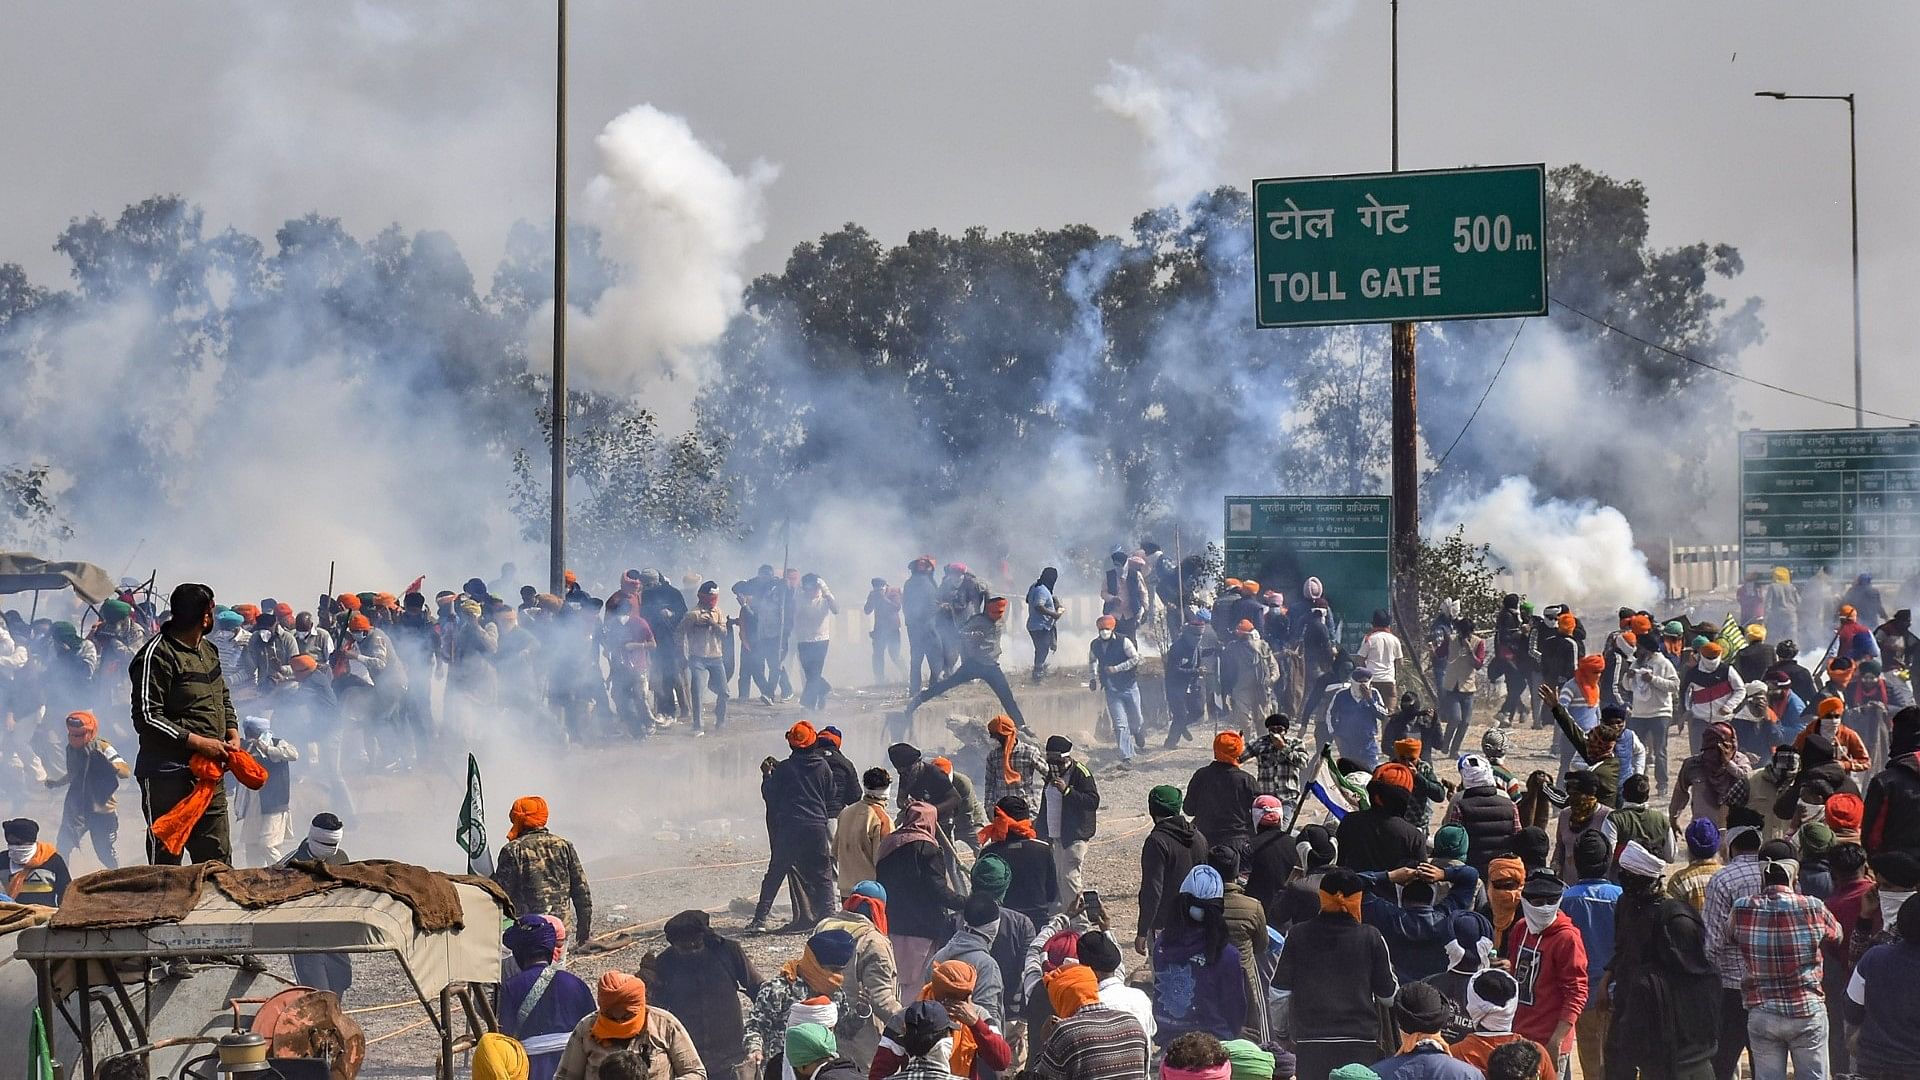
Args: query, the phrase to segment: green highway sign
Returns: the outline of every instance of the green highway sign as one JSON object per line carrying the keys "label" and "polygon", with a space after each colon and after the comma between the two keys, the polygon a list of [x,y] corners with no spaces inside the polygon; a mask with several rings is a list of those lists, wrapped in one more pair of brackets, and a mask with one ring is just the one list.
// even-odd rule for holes
{"label": "green highway sign", "polygon": [[1391,498],[1386,496],[1230,496],[1225,499],[1224,568],[1225,576],[1261,582],[1261,588],[1282,592],[1291,611],[1302,614],[1309,605],[1303,586],[1310,576],[1319,579],[1344,646],[1355,652],[1369,627],[1372,612],[1389,608]]}
{"label": "green highway sign", "polygon": [[1839,579],[1867,573],[1893,582],[1906,579],[1920,566],[1920,428],[1854,429],[1746,432],[1740,434],[1740,518],[1742,570],[1768,573],[1773,566],[1786,566],[1798,580],[1824,569]]}
{"label": "green highway sign", "polygon": [[1547,308],[1544,165],[1518,165],[1463,169],[1255,180],[1252,187],[1257,325],[1264,328],[1400,321],[1423,321],[1545,315]]}

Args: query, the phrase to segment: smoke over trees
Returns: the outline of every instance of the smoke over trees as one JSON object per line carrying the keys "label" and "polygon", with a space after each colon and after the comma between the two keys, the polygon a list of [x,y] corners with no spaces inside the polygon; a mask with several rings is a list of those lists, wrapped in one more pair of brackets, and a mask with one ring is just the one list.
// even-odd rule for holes
{"label": "smoke over trees", "polygon": [[[1143,212],[1121,236],[1079,225],[1017,233],[916,231],[890,248],[854,223],[795,248],[781,271],[754,280],[713,351],[692,410],[672,406],[687,395],[576,393],[570,405],[576,538],[583,557],[617,563],[640,551],[673,558],[772,533],[829,502],[863,507],[946,551],[1070,553],[1180,522],[1199,537],[1218,529],[1219,495],[1239,491],[1371,492],[1385,489],[1387,397],[1385,329],[1254,330],[1247,194],[1223,187],[1184,207]],[[538,226],[516,225],[486,292],[448,236],[390,227],[363,241],[318,213],[287,222],[268,242],[230,230],[208,236],[200,209],[176,195],[71,222],[54,244],[72,265],[66,286],[31,282],[16,264],[0,267],[0,463],[9,483],[3,532],[55,543],[70,520],[84,542],[100,543],[130,514],[173,498],[303,532],[346,531],[344,558],[474,558],[540,539],[544,531],[545,379],[530,352],[548,296],[550,243]],[[1484,491],[1507,474],[1531,475],[1542,493],[1600,497],[1640,522],[1663,523],[1690,492],[1636,483],[1631,469],[1593,467],[1619,453],[1628,419],[1682,455],[1728,444],[1735,424],[1725,381],[1560,314],[1528,329],[1502,386],[1429,489]],[[1754,300],[1730,310],[1711,288],[1740,273],[1738,252],[1706,243],[1659,251],[1648,247],[1648,198],[1640,187],[1572,166],[1552,172],[1549,262],[1554,296],[1648,338],[1724,365],[1760,333]],[[1435,443],[1458,432],[1514,336],[1513,322],[1433,324],[1421,336],[1423,425]],[[588,314],[624,280],[593,230],[571,232],[570,302]]]}

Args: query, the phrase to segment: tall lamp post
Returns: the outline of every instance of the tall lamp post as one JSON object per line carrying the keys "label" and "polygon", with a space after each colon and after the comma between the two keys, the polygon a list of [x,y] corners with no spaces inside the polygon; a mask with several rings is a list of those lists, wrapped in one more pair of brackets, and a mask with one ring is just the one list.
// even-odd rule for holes
{"label": "tall lamp post", "polygon": [[567,0],[558,0],[557,18],[553,300],[554,306],[551,424],[550,589],[554,595],[565,596],[565,521],[567,470],[567,390],[565,360],[566,285],[566,92]]}
{"label": "tall lamp post", "polygon": [[1844,102],[1848,112],[1853,301],[1854,375],[1854,427],[1863,428],[1863,383],[1861,349],[1861,308],[1857,176],[1857,153],[1854,94],[1834,95],[1794,94],[1775,91],[1759,91],[1754,96],[1782,101],[1799,100]]}

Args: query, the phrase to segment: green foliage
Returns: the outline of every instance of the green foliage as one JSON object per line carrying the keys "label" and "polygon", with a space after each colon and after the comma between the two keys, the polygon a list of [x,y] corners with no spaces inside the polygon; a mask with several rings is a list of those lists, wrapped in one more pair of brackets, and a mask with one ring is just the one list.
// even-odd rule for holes
{"label": "green foliage", "polygon": [[1479,628],[1491,628],[1503,594],[1495,579],[1506,570],[1493,561],[1490,546],[1468,542],[1462,526],[1434,538],[1422,538],[1417,563],[1421,623],[1419,628],[1407,628],[1414,633],[1420,633],[1442,609],[1445,600],[1459,601],[1460,614],[1471,618]]}
{"label": "green foliage", "polygon": [[74,535],[73,530],[58,510],[51,483],[51,467],[45,464],[27,464],[0,469],[0,549],[45,552]]}
{"label": "green foliage", "polygon": [[[706,545],[737,536],[737,502],[721,471],[727,448],[724,438],[711,439],[692,433],[662,438],[655,415],[629,400],[596,394],[569,392],[568,439],[568,556],[582,565],[609,566],[631,561],[636,552],[663,563],[699,552]],[[549,521],[550,466],[544,456],[537,462],[523,449],[513,456],[509,500],[528,540],[545,540]],[[538,420],[549,448],[552,437],[551,413],[540,409]]]}

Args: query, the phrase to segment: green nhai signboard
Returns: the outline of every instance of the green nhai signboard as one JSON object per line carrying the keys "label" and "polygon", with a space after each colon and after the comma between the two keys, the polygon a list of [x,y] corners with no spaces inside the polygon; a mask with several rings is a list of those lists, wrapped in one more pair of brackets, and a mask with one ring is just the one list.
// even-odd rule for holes
{"label": "green nhai signboard", "polygon": [[1391,498],[1386,496],[1230,496],[1225,499],[1224,575],[1259,582],[1263,588],[1281,592],[1294,613],[1306,611],[1304,584],[1310,577],[1319,579],[1344,646],[1355,652],[1369,627],[1372,612],[1389,608]]}

